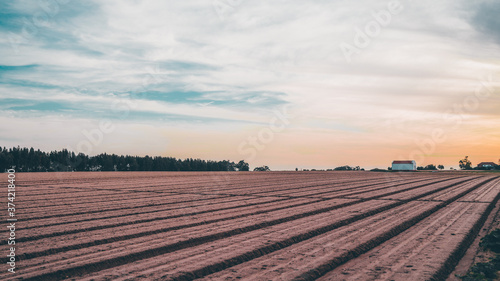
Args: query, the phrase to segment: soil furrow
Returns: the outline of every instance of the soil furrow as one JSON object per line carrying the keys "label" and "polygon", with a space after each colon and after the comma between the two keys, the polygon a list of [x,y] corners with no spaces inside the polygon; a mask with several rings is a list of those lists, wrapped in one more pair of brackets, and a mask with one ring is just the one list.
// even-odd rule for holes
{"label": "soil furrow", "polygon": [[[235,235],[276,224],[297,219],[332,210],[339,207],[335,206],[330,208],[321,209],[275,220],[247,227],[203,237],[194,238],[183,242],[135,253],[128,255],[111,259],[104,262],[94,263],[83,266],[74,267],[46,274],[38,277],[58,279],[68,276],[74,276],[90,272],[93,272],[127,263],[144,258],[156,256],[180,249],[197,245]],[[305,235],[294,236],[284,243],[276,243],[265,248],[254,251],[251,254],[233,262],[240,263],[247,259],[251,259],[263,254],[267,251],[274,251],[284,247],[288,244],[291,245],[295,243],[299,240],[302,241],[334,229],[341,226],[385,210],[404,204],[404,202],[395,202],[388,207],[384,207],[372,212],[358,215],[352,219],[318,229]],[[414,200],[424,197],[428,195],[457,185],[472,180],[471,178],[460,182],[449,185],[429,191],[414,197]],[[198,276],[201,271],[205,275],[214,270],[219,270],[223,267],[227,267],[231,263],[222,265],[220,264],[213,265],[210,269],[204,269],[194,275]],[[388,194],[375,196],[372,200]],[[393,194],[395,194],[402,191],[394,191]],[[480,186],[479,183],[476,188]]]}
{"label": "soil furrow", "polygon": [[375,238],[371,241],[364,243],[342,256],[331,260],[295,278],[294,281],[298,281],[315,280],[348,261],[359,256],[364,253],[365,253],[402,232],[423,219],[429,216],[433,213],[446,206],[487,183],[496,179],[497,178],[489,178],[484,181],[458,194],[433,208],[433,209],[426,212],[413,220],[407,221],[399,226],[388,231],[383,235]]}
{"label": "soil furrow", "polygon": [[[79,229],[74,229],[63,231],[54,232],[46,234],[27,236],[17,239],[18,242],[32,241],[52,237],[90,231],[129,225],[136,223],[142,223],[146,221],[142,220],[141,221],[121,223],[117,223],[106,225],[99,225],[91,227]],[[257,214],[267,213],[279,210],[287,209],[310,204],[321,201],[321,200],[313,202],[308,202],[299,204],[292,206],[283,206],[270,210],[260,211],[243,215],[231,216],[224,218],[209,220],[203,222],[188,224],[182,227],[166,228],[152,232],[148,232],[138,233],[136,237],[148,235],[155,233],[169,231],[175,229],[186,228],[204,224],[208,224],[223,221],[231,220],[237,218],[245,217]],[[316,211],[324,212],[365,201],[379,198],[385,196],[391,195],[427,186],[430,184],[424,184],[403,189],[359,200],[343,205],[327,208],[317,210],[302,214],[304,216],[314,215]],[[443,188],[434,190],[431,192],[436,192],[450,187],[456,185],[453,184]],[[447,179],[434,182],[431,184],[435,184],[447,181],[449,180]],[[456,183],[458,184],[472,180],[473,179],[467,179]],[[295,215],[288,218],[291,220],[295,219]],[[7,243],[4,241],[0,241],[0,245]],[[160,218],[151,220],[152,221],[162,220]],[[108,241],[107,239],[103,239],[103,241]],[[129,235],[123,237],[131,237]],[[118,238],[121,240],[122,237]]]}

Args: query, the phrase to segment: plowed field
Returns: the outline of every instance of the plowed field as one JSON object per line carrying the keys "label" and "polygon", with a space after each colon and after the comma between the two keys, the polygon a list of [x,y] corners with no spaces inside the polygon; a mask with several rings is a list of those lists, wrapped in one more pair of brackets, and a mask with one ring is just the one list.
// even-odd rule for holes
{"label": "plowed field", "polygon": [[[2,254],[4,267],[0,275],[1,280],[314,280],[445,280],[474,239],[500,198],[500,177],[493,174],[459,173],[293,172],[230,172],[226,173],[204,172],[97,172],[93,173],[28,173],[16,175],[16,273],[7,272],[6,255]],[[2,253],[8,252],[7,238],[0,241]]]}

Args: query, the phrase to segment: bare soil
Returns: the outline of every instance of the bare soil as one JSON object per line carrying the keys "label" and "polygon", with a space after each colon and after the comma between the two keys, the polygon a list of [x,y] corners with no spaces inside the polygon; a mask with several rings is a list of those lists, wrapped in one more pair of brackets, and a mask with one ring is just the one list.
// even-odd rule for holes
{"label": "bare soil", "polygon": [[[454,270],[463,267],[463,258],[471,254],[467,251],[482,230],[491,228],[500,194],[500,177],[496,174],[471,173],[394,173],[349,172],[90,172],[86,173],[17,173],[16,208],[18,219],[16,226],[16,273],[0,272],[0,280],[336,280],[446,280]],[[0,240],[4,253],[9,248],[5,240]]]}

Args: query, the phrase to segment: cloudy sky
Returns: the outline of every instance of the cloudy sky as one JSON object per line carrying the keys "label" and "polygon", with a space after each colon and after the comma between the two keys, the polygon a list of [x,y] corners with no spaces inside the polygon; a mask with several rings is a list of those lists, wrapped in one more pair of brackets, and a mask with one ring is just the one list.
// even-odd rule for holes
{"label": "cloudy sky", "polygon": [[0,145],[9,147],[18,145],[39,148],[46,151],[65,148],[93,155],[105,152],[136,155],[155,155],[237,161],[244,158],[253,167],[266,164],[273,169],[314,168],[330,168],[342,165],[357,165],[367,168],[389,166],[393,159],[416,159],[419,166],[431,163],[457,166],[459,159],[466,155],[476,164],[481,161],[498,161],[500,153],[500,3],[496,1],[445,0],[441,1],[370,1],[325,0],[306,1],[286,0],[264,1],[233,0],[145,1],[90,1],[0,1]]}

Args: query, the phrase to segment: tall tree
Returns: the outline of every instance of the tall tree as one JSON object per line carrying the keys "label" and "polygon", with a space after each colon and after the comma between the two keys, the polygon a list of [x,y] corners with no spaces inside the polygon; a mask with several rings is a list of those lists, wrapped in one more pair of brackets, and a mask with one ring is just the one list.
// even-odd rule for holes
{"label": "tall tree", "polygon": [[249,171],[249,164],[244,161],[245,160],[241,160],[235,165],[239,172],[240,171]]}
{"label": "tall tree", "polygon": [[459,165],[460,169],[464,170],[468,170],[472,169],[472,164],[470,160],[469,162],[468,156],[465,156],[465,158],[459,161]]}

